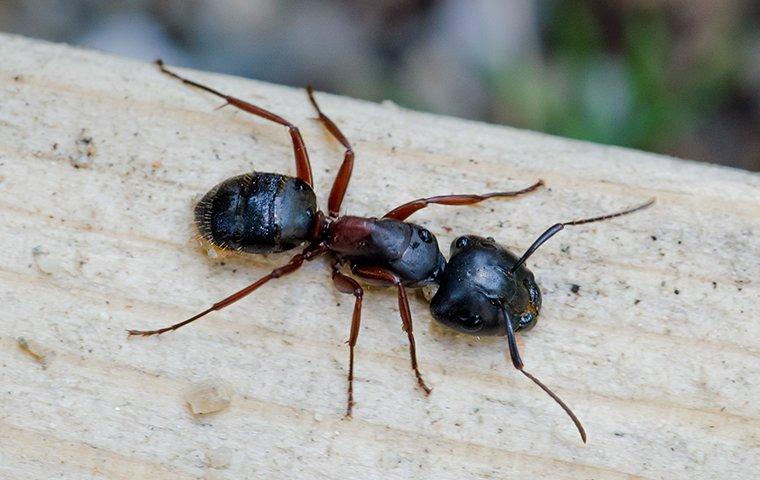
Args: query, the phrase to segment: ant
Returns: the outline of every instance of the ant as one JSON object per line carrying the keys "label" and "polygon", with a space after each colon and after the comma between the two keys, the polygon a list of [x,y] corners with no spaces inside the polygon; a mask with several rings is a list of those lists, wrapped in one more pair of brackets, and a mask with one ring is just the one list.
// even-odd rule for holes
{"label": "ant", "polygon": [[566,227],[602,221],[629,214],[646,208],[655,203],[653,198],[642,205],[612,214],[555,224],[539,236],[520,258],[491,239],[472,235],[460,236],[451,243],[448,265],[438,278],[439,288],[431,300],[430,309],[432,316],[439,322],[446,326],[470,335],[506,335],[508,347],[513,365],[557,402],[573,421],[584,443],[587,439],[586,432],[578,418],[560,398],[539,380],[524,369],[514,332],[531,329],[537,321],[541,305],[541,294],[532,272],[525,267],[526,260],[546,241]]}
{"label": "ant", "polygon": [[470,205],[495,197],[516,197],[533,191],[544,185],[541,180],[522,190],[479,194],[455,194],[416,199],[394,208],[380,218],[340,215],[340,208],[348,186],[354,163],[354,152],[349,142],[333,121],[323,113],[316,102],[312,87],[307,88],[308,97],[323,125],[346,150],[329,196],[327,216],[317,208],[310,164],[304,141],[297,127],[283,118],[267,110],[183,77],[166,68],[159,59],[157,64],[161,72],[182,82],[224,99],[225,103],[288,128],[294,150],[296,177],[274,173],[254,172],[232,177],[213,187],[195,206],[195,222],[203,238],[219,248],[254,254],[287,251],[306,243],[306,247],[286,264],[275,269],[251,284],[182,322],[155,330],[128,330],[129,335],[156,335],[175,330],[212,312],[225,308],[250,294],[269,281],[294,272],[305,262],[323,255],[330,257],[332,265],[332,279],[337,290],[355,297],[353,313],[349,337],[349,360],[346,417],[351,417],[353,404],[354,349],[359,332],[364,291],[356,280],[342,271],[347,263],[352,274],[372,284],[396,287],[403,330],[407,333],[412,370],[420,388],[428,395],[431,390],[424,381],[418,367],[411,314],[406,289],[437,283],[447,265],[434,235],[422,226],[405,221],[414,213],[432,204],[447,205]]}

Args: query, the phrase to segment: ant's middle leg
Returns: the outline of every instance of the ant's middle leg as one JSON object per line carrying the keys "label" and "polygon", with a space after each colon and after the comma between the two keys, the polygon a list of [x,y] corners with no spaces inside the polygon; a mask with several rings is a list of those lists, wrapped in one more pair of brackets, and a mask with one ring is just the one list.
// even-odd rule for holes
{"label": "ant's middle leg", "polygon": [[353,396],[354,360],[354,348],[357,342],[361,320],[361,313],[363,297],[364,292],[361,286],[352,278],[340,272],[340,265],[336,261],[333,266],[332,278],[335,286],[340,292],[354,295],[355,301],[350,332],[348,341],[346,342],[349,346],[349,363],[346,417],[351,417],[354,403]]}
{"label": "ant's middle leg", "polygon": [[301,253],[294,255],[288,263],[275,269],[271,272],[250,285],[216,303],[207,309],[183,321],[170,326],[155,330],[142,331],[140,330],[128,330],[129,336],[146,336],[157,335],[180,328],[214,311],[220,310],[234,303],[248,295],[269,281],[291,273],[300,268],[305,260],[310,260],[326,252],[328,248],[323,245],[317,245],[314,244],[307,246]]}
{"label": "ant's middle leg", "polygon": [[283,118],[267,110],[232,96],[227,95],[204,85],[185,78],[166,68],[162,60],[157,60],[156,63],[162,72],[187,84],[203,90],[224,99],[227,103],[247,112],[287,127],[289,131],[293,145],[296,164],[296,177],[313,187],[313,182],[311,168],[305,144],[298,128]]}
{"label": "ant's middle leg", "polygon": [[351,177],[354,161],[354,152],[348,140],[333,121],[322,112],[315,99],[312,86],[308,86],[307,89],[309,99],[317,112],[320,120],[328,130],[346,149],[343,162],[339,169],[330,192],[328,203],[328,212],[331,217],[337,217]]}
{"label": "ant's middle leg", "polygon": [[412,318],[406,291],[399,277],[390,271],[379,267],[357,266],[352,266],[353,273],[362,278],[372,281],[396,286],[398,293],[398,301],[403,330],[407,333],[411,363],[412,368],[416,377],[418,384],[426,394],[430,394],[432,390],[425,383],[419,370],[416,354],[416,344],[413,332]]}
{"label": "ant's middle leg", "polygon": [[450,205],[470,205],[475,204],[490,198],[499,197],[513,197],[528,193],[533,191],[545,184],[540,180],[530,186],[517,191],[501,192],[494,192],[483,194],[462,194],[446,195],[417,199],[406,203],[392,210],[384,215],[384,218],[388,218],[403,221],[417,211],[422,209],[431,204]]}

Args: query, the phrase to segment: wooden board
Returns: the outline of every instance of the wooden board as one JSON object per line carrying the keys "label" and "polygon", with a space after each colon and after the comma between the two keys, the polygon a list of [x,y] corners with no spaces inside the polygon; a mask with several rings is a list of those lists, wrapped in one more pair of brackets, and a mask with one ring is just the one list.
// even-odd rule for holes
{"label": "wooden board", "polygon": [[[434,324],[423,298],[411,297],[421,366],[434,393],[426,399],[414,385],[393,291],[370,288],[357,353],[356,409],[353,420],[344,420],[347,339],[352,300],[331,287],[327,262],[316,261],[232,307],[177,332],[157,338],[127,340],[126,328],[155,328],[185,318],[285,262],[288,254],[212,259],[197,246],[191,221],[193,201],[221,179],[253,169],[294,174],[291,147],[286,130],[230,108],[215,110],[220,101],[159,74],[155,66],[94,52],[3,35],[0,39],[0,194],[2,313],[0,323],[0,478],[153,479],[206,478],[550,478],[554,479],[663,478],[752,478],[760,466],[760,286],[760,176],[747,172],[422,113],[323,94],[318,99],[355,145],[358,159],[344,208],[352,214],[378,215],[411,198],[437,194],[519,188],[543,178],[549,188],[518,200],[488,202],[474,207],[431,207],[413,217],[436,233],[444,248],[459,234],[478,233],[520,250],[554,222],[613,211],[657,196],[657,205],[641,214],[563,231],[529,261],[544,291],[544,308],[538,326],[523,337],[525,363],[573,407],[589,431],[589,444],[581,444],[571,423],[550,399],[508,365],[504,340],[453,335]],[[311,156],[318,195],[323,206],[343,151],[316,122],[303,90],[199,72],[186,74],[270,109],[301,126]],[[202,382],[222,383],[233,391],[230,407],[199,419],[189,413],[183,393]],[[46,357],[44,366],[18,347],[19,336]]]}

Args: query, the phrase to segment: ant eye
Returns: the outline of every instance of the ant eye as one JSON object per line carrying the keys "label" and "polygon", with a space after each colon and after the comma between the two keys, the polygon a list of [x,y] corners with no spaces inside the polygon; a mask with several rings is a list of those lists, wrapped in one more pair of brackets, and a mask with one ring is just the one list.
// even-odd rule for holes
{"label": "ant eye", "polygon": [[457,239],[455,244],[456,248],[464,248],[468,246],[469,242],[468,238],[464,237],[461,237]]}
{"label": "ant eye", "polygon": [[419,229],[418,234],[421,240],[426,243],[431,243],[432,239],[433,239],[432,235],[428,230],[424,229]]}
{"label": "ant eye", "polygon": [[488,238],[487,236],[487,239],[488,241],[493,243],[494,241],[495,243],[495,239],[494,238],[489,236]]}
{"label": "ant eye", "polygon": [[465,314],[459,316],[458,320],[460,325],[464,327],[469,329],[473,329],[479,327],[483,323],[480,315],[476,314],[473,315]]}
{"label": "ant eye", "polygon": [[531,328],[535,325],[537,318],[536,314],[531,313],[527,313],[520,316],[518,322],[518,330],[526,330]]}

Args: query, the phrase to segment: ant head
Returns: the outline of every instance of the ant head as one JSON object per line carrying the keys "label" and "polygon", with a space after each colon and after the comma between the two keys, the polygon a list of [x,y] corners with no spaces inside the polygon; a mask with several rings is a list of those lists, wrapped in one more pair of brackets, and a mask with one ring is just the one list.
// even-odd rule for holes
{"label": "ant head", "polygon": [[541,304],[541,295],[532,273],[521,264],[515,272],[511,271],[518,260],[517,256],[500,246],[493,239],[469,235],[456,238],[452,244],[449,262],[439,280],[440,287],[431,301],[431,312],[435,319],[441,323],[464,333],[475,335],[500,335],[506,332],[505,317],[511,319],[513,330],[530,329],[536,322]]}
{"label": "ant head", "polygon": [[511,358],[514,366],[555,400],[573,421],[584,443],[586,442],[586,433],[580,421],[565,403],[536,377],[524,370],[515,338],[515,331],[532,327],[535,323],[541,306],[540,291],[531,272],[525,266],[526,260],[544,243],[567,226],[574,226],[603,221],[630,214],[648,208],[656,200],[650,199],[647,203],[615,213],[555,224],[541,234],[520,258],[498,245],[493,239],[474,236],[459,237],[452,243],[450,260],[439,280],[440,287],[431,301],[431,313],[439,322],[466,333],[484,335],[506,333]]}
{"label": "ant head", "polygon": [[200,200],[195,209],[195,220],[202,236],[210,242],[223,248],[253,253],[275,252],[290,249],[300,244],[312,235],[317,219],[317,207],[315,194],[309,185],[298,179],[271,173],[254,173],[232,177],[215,186]]}

